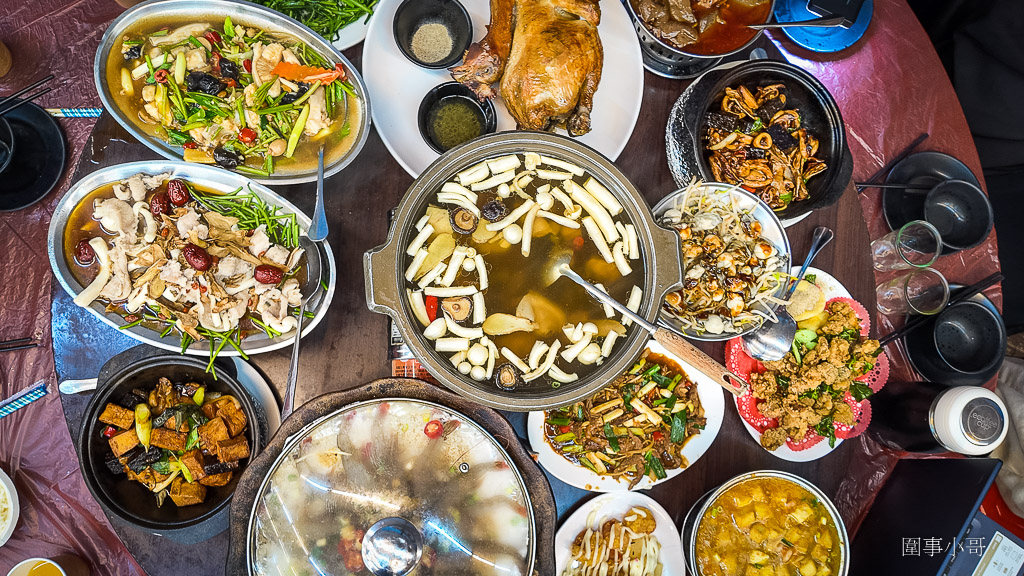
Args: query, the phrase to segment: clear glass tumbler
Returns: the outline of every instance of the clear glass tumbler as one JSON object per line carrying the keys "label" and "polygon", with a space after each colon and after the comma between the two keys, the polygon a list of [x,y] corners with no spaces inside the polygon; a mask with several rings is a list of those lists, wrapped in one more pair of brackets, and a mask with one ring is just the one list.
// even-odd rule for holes
{"label": "clear glass tumbler", "polygon": [[948,301],[949,287],[946,279],[939,271],[932,268],[927,268],[913,271],[879,284],[876,288],[877,309],[885,315],[900,314],[910,314],[931,315],[942,311]]}
{"label": "clear glass tumbler", "polygon": [[914,220],[871,243],[873,266],[877,271],[888,271],[913,268],[925,268],[931,265],[941,253],[943,247],[940,233],[933,225],[923,220]]}

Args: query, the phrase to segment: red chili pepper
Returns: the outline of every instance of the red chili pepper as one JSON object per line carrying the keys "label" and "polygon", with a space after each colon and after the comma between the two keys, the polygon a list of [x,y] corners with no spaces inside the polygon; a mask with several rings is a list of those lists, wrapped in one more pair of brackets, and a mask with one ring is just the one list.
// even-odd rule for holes
{"label": "red chili pepper", "polygon": [[660,441],[664,438],[664,434],[660,431],[655,431],[652,435],[652,439],[656,442]]}
{"label": "red chili pepper", "polygon": [[168,73],[166,69],[159,69],[154,72],[154,78],[157,83],[166,83],[168,78]]}
{"label": "red chili pepper", "polygon": [[233,79],[229,78],[224,80],[225,85],[230,88],[232,88],[236,87],[236,81]]}
{"label": "red chili pepper", "polygon": [[183,148],[190,149],[198,149],[198,145],[193,141],[190,141],[183,144]]}
{"label": "red chili pepper", "polygon": [[219,63],[221,59],[221,55],[217,51],[213,51],[210,58],[210,63],[211,67],[215,70],[219,70]]}
{"label": "red chili pepper", "polygon": [[741,183],[740,187],[745,190],[751,193],[755,193],[755,188],[751,187],[747,185],[742,185]]}
{"label": "red chili pepper", "polygon": [[251,73],[252,71],[252,60],[250,59],[245,59],[243,62],[243,66],[246,71],[246,72]]}
{"label": "red chili pepper", "polygon": [[583,248],[585,241],[583,236],[578,236],[573,239],[573,247],[574,251],[578,251]]}
{"label": "red chili pepper", "polygon": [[102,437],[109,439],[117,434],[118,430],[112,426],[107,426],[102,433]]}
{"label": "red chili pepper", "polygon": [[438,316],[438,298],[435,296],[425,296],[425,305],[428,318],[432,323]]}
{"label": "red chili pepper", "polygon": [[335,64],[335,68],[340,74],[338,80],[343,82],[347,80],[347,73],[342,63]]}
{"label": "red chili pepper", "polygon": [[203,36],[209,41],[213,44],[219,44],[222,40],[220,35],[215,31],[211,30],[206,32]]}
{"label": "red chili pepper", "polygon": [[243,128],[239,133],[239,140],[247,144],[251,143],[257,139],[257,133],[253,130],[249,128]]}
{"label": "red chili pepper", "polygon": [[436,420],[430,420],[426,425],[424,429],[424,434],[429,438],[436,439],[442,436],[443,430],[443,426],[440,421]]}
{"label": "red chili pepper", "polygon": [[571,426],[567,425],[562,425],[564,426],[559,426],[558,429],[559,433],[562,434],[570,432],[572,430]]}

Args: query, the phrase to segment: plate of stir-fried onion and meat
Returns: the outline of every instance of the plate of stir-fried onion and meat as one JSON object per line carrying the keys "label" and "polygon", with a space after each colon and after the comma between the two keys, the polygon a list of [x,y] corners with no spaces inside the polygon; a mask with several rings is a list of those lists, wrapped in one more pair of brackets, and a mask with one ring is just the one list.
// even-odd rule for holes
{"label": "plate of stir-fried onion and meat", "polygon": [[556,576],[590,576],[594,575],[615,576],[666,576],[685,574],[685,560],[681,542],[673,520],[661,505],[647,495],[633,492],[624,494],[608,494],[597,496],[586,502],[563,522],[555,537]]}
{"label": "plate of stir-fried onion and meat", "polygon": [[539,455],[539,463],[548,471],[568,484],[593,492],[616,492],[646,489],[677,476],[705,453],[719,432],[724,411],[724,398],[721,386],[663,348],[659,343],[651,341],[640,358],[631,369],[592,397],[556,410],[530,413],[527,426],[531,446]]}
{"label": "plate of stir-fried onion and meat", "polygon": [[790,245],[783,226],[769,208],[755,196],[735,186],[694,181],[684,189],[665,197],[654,209],[656,220],[663,226],[676,230],[680,234],[684,276],[682,289],[667,296],[663,305],[663,319],[688,337],[700,340],[725,340],[757,329],[764,321],[773,321],[783,286],[782,280],[790,271]]}
{"label": "plate of stir-fried onion and meat", "polygon": [[49,259],[57,279],[78,305],[88,309],[103,322],[144,343],[168,350],[210,357],[210,368],[216,355],[245,356],[290,346],[295,335],[297,307],[308,298],[304,335],[320,323],[333,297],[336,272],[332,252],[325,242],[308,251],[299,246],[300,240],[311,220],[274,192],[235,173],[185,162],[153,161],[118,165],[94,172],[74,185],[57,206],[49,231]]}

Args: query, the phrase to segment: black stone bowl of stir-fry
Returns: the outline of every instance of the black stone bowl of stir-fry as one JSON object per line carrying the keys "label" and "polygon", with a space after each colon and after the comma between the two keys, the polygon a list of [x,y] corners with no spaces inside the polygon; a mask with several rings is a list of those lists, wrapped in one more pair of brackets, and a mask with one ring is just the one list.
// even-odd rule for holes
{"label": "black stone bowl of stir-fry", "polygon": [[319,146],[324,146],[325,176],[336,174],[355,158],[367,138],[370,119],[365,87],[351,63],[320,36],[300,23],[263,6],[231,0],[164,0],[147,2],[124,12],[106,31],[95,56],[94,78],[103,106],[133,136],[163,157],[219,166],[243,174],[264,183],[289,184],[316,180]]}
{"label": "black stone bowl of stir-fry", "polygon": [[[216,379],[206,371],[206,360],[138,347],[116,357],[105,365],[99,376],[99,384],[89,401],[77,439],[83,478],[92,495],[108,515],[145,532],[166,536],[185,543],[194,543],[207,539],[227,529],[229,505],[239,478],[250,460],[261,451],[267,440],[266,416],[259,405],[233,375],[230,362],[219,366]],[[243,415],[234,439],[248,456],[224,462],[201,446],[199,422],[206,423],[201,405],[231,399],[233,416]],[[181,423],[182,429],[195,423],[196,433],[181,433],[189,450],[173,451],[157,447],[153,435],[158,428],[165,436],[176,435],[167,428],[167,422],[181,406],[187,405],[182,391],[193,382],[204,390],[196,403],[196,389],[189,398],[198,409]],[[139,427],[144,425],[137,412],[138,404],[146,404],[150,412],[149,448],[144,449],[141,442],[122,453],[123,469],[112,462],[112,438],[122,435],[138,437]],[[131,413],[130,404],[135,411],[135,420],[123,430],[109,415],[118,412]],[[155,403],[161,378],[169,380],[173,386],[161,396],[173,396],[181,405],[173,406],[162,397]],[[185,472],[180,470],[198,451],[200,464],[210,475],[193,466],[184,482]],[[141,462],[153,454],[153,462]]]}
{"label": "black stone bowl of stir-fry", "polygon": [[769,60],[755,60],[724,71],[712,72],[705,76],[693,96],[688,125],[697,127],[691,134],[696,166],[704,181],[716,181],[740,185],[766,202],[780,219],[787,220],[836,203],[850,185],[853,163],[847,144],[843,120],[835,100],[821,82],[806,72],[790,64]]}

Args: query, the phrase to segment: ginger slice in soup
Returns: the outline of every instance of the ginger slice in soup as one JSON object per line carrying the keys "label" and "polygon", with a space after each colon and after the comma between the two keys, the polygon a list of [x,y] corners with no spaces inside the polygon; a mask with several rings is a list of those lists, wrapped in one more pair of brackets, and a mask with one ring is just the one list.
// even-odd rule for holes
{"label": "ginger slice in soup", "polygon": [[432,240],[427,249],[427,256],[422,262],[416,273],[414,278],[417,278],[429,272],[436,267],[438,263],[450,257],[455,250],[456,246],[456,242],[453,234],[440,234]]}
{"label": "ginger slice in soup", "polygon": [[535,330],[537,326],[534,322],[528,319],[503,313],[496,313],[487,317],[482,326],[484,333],[490,336],[494,336],[510,334],[514,332],[531,332]]}
{"label": "ginger slice in soup", "polygon": [[428,223],[431,224],[436,234],[452,234],[453,230],[450,223],[450,215],[446,208],[431,205],[427,207],[425,214],[428,216]]}
{"label": "ginger slice in soup", "polygon": [[520,301],[516,309],[516,316],[529,319],[535,323],[538,335],[545,337],[558,331],[566,322],[566,316],[563,310],[546,297],[530,290]]}

